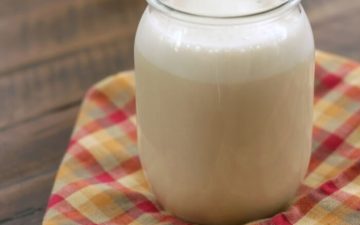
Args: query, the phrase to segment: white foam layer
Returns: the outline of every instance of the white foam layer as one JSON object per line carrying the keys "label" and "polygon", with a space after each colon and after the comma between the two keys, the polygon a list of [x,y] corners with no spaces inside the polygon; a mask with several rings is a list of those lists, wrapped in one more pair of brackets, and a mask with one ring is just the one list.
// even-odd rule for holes
{"label": "white foam layer", "polygon": [[299,10],[295,10],[279,19],[268,22],[243,24],[235,25],[222,25],[212,26],[183,22],[164,15],[155,10],[154,11],[147,9],[144,14],[137,33],[135,49],[147,59],[161,69],[183,78],[209,82],[239,82],[262,78],[278,74],[290,69],[299,63],[312,59],[313,51],[313,42],[311,30],[304,12],[299,16]]}
{"label": "white foam layer", "polygon": [[218,16],[241,15],[245,15],[252,14],[268,10],[275,7],[281,5],[288,0],[220,0],[222,1],[216,0],[169,0],[160,0],[165,4],[169,6],[188,13],[204,15],[213,16]]}

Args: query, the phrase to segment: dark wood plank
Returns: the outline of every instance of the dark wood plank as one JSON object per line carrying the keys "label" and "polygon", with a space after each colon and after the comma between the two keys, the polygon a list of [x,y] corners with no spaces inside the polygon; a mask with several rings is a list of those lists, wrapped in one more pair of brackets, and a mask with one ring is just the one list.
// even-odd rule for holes
{"label": "dark wood plank", "polygon": [[7,17],[15,15],[22,14],[39,7],[44,6],[44,5],[49,3],[49,1],[45,0],[33,0],[29,1],[19,0],[0,0],[0,17],[1,19]]}
{"label": "dark wood plank", "polygon": [[94,83],[105,76],[132,67],[133,41],[137,23],[145,5],[144,1],[134,0],[77,0],[51,1],[31,0],[32,4],[22,4],[18,1],[0,0],[0,33],[5,34],[0,36],[0,101],[2,105],[0,109],[0,171],[7,171],[0,174],[0,224],[40,224],[52,185],[54,176],[68,141],[81,98],[86,90]]}
{"label": "dark wood plank", "polygon": [[27,210],[23,212],[22,211],[19,217],[19,215],[14,218],[11,219],[0,223],[2,225],[38,225],[42,224],[42,220],[45,210],[44,208],[40,208],[40,209],[31,210]]}
{"label": "dark wood plank", "polygon": [[78,103],[74,106],[69,106],[52,113],[43,116],[2,132],[0,136],[0,171],[7,171],[0,173],[0,224],[16,224],[14,221],[19,221],[17,224],[25,224],[20,221],[35,219],[38,222],[38,217],[42,217],[53,182],[54,176],[67,145],[78,109]]}
{"label": "dark wood plank", "polygon": [[78,103],[74,106],[70,106],[57,111],[22,124],[14,128],[1,132],[0,141],[1,150],[0,153],[0,171],[6,171],[6,173],[0,173],[0,188],[16,183],[27,177],[33,177],[35,172],[46,171],[50,169],[57,169],[57,163],[67,145],[72,126],[74,124],[76,115],[78,108]]}
{"label": "dark wood plank", "polygon": [[[137,24],[144,7],[143,1],[138,0],[64,0],[62,1],[51,1],[43,6],[35,8],[26,13],[16,15],[3,18],[0,28],[0,32],[8,35],[2,35],[0,41],[2,50],[0,54],[1,63],[0,68],[1,74],[5,74],[11,71],[18,70],[27,65],[31,66],[32,63],[41,61],[56,56],[65,54],[66,52],[90,46],[100,41],[104,42],[107,39],[112,39],[122,34],[128,35],[134,33]],[[124,42],[125,46],[132,42]]]}
{"label": "dark wood plank", "polygon": [[0,100],[3,104],[0,113],[0,129],[20,122],[80,99],[85,91],[94,83],[105,76],[123,69],[133,68],[133,40],[137,24],[144,7],[144,2],[137,0],[93,0],[79,1],[66,0],[64,1],[50,1],[54,5],[47,4],[22,15],[13,16],[5,19],[0,26],[0,33],[5,34],[0,36]]}
{"label": "dark wood plank", "polygon": [[312,24],[317,48],[320,49],[336,53],[360,61],[360,46],[359,42],[360,38],[360,31],[359,27],[360,19],[360,1],[355,1],[345,2],[341,0],[303,0],[303,4]]}
{"label": "dark wood plank", "polygon": [[46,208],[47,199],[52,187],[52,183],[54,178],[54,171],[52,170],[46,173],[42,173],[38,175],[18,183],[17,185],[12,185],[7,188],[2,188],[0,195],[0,201],[5,201],[11,204],[0,204],[2,206],[2,210],[0,216],[0,224],[40,224]]}

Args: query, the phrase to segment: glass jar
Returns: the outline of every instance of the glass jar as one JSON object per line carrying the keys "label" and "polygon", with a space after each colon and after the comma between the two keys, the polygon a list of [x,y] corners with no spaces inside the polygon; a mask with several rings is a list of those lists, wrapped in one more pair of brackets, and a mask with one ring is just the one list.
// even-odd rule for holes
{"label": "glass jar", "polygon": [[135,68],[139,153],[144,170],[158,201],[166,210],[187,221],[205,224],[234,224],[270,216],[285,207],[294,196],[306,172],[310,155],[311,142],[314,62],[314,46],[312,32],[306,15],[298,0],[280,1],[272,0],[214,1],[178,0],[148,0],[149,5],[144,13],[137,31],[135,47]]}

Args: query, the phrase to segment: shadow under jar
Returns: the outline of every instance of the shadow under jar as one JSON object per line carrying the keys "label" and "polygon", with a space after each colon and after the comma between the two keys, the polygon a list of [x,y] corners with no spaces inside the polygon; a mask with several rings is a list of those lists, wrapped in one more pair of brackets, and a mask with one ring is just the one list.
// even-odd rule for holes
{"label": "shadow under jar", "polygon": [[140,158],[146,175],[159,202],[166,210],[187,221],[205,224],[236,224],[270,216],[284,208],[294,196],[306,172],[310,156],[311,140],[314,67],[314,46],[312,32],[306,15],[298,0],[280,1],[227,0],[223,1],[208,0],[205,5],[195,0],[148,0],[149,5],[143,15],[137,31],[135,47],[135,58],[137,113]]}

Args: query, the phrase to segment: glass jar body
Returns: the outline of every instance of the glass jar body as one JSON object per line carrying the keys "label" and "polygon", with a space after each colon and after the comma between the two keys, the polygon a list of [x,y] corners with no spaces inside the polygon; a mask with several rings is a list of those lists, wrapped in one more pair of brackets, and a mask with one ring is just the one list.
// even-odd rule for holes
{"label": "glass jar body", "polygon": [[179,19],[149,6],[144,13],[137,32],[135,46],[135,70],[139,153],[145,173],[160,204],[170,212],[188,221],[204,224],[232,224],[269,216],[285,207],[294,196],[305,174],[309,162],[311,143],[314,61],[314,46],[311,28],[301,6],[296,6],[278,15],[262,20],[233,23],[209,24]]}

